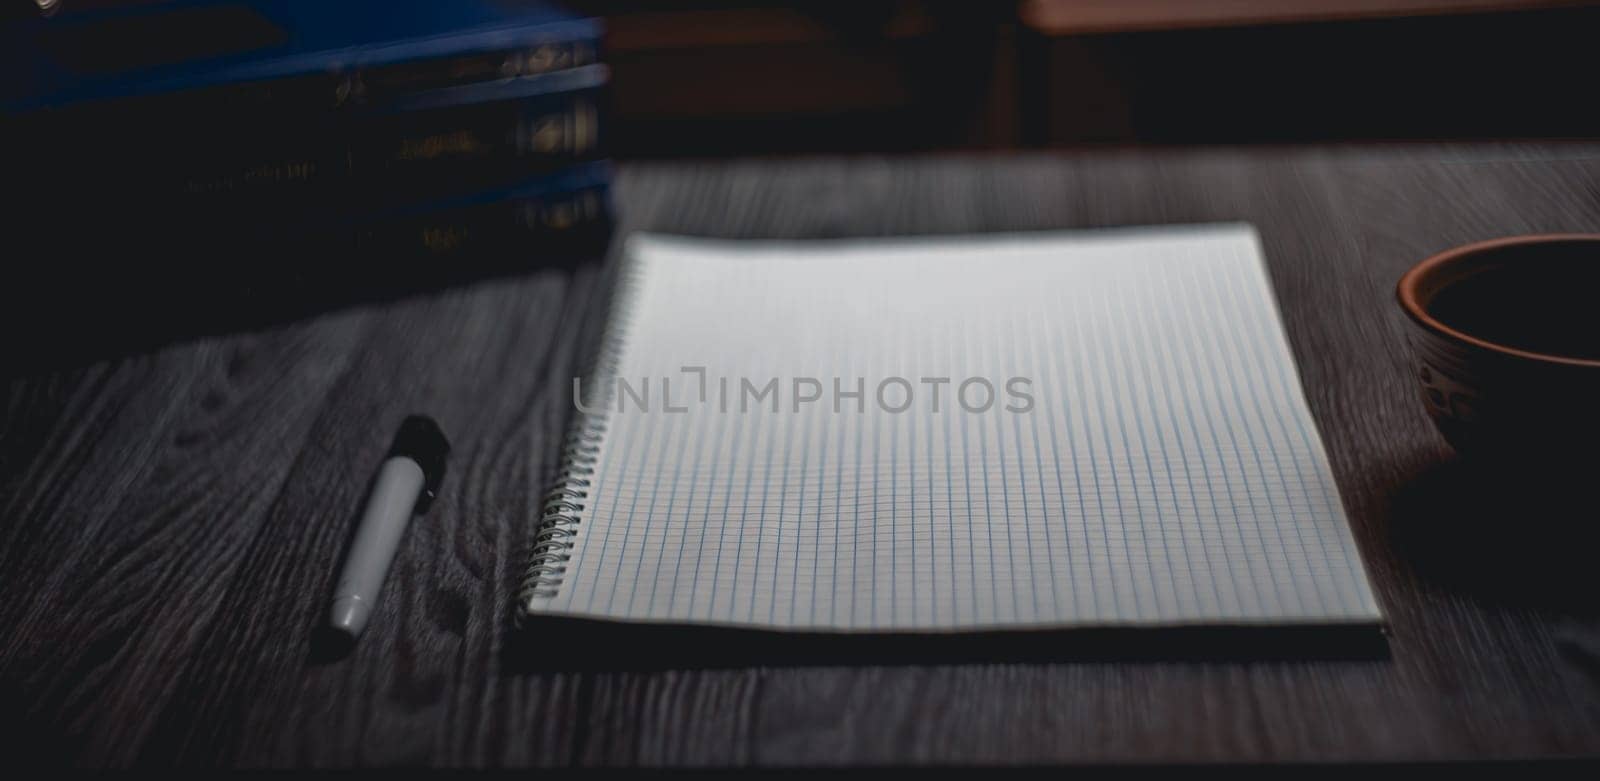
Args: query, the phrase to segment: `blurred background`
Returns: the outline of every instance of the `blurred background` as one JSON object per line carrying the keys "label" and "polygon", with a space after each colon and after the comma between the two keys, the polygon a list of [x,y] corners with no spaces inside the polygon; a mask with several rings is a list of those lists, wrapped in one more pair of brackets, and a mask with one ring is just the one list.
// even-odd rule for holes
{"label": "blurred background", "polygon": [[1552,0],[865,0],[803,3],[766,0],[497,0],[395,3],[367,0],[6,0],[4,121],[7,200],[19,259],[0,304],[8,352],[48,363],[160,344],[175,337],[275,322],[335,306],[540,266],[603,256],[616,219],[612,161],[748,156],[945,154],[1117,147],[1596,138],[1600,133],[1593,49],[1600,23],[1600,3]]}
{"label": "blurred background", "polygon": [[1597,103],[1589,98],[1597,17],[1591,3],[1502,0],[1028,0],[982,3],[929,0],[866,0],[848,3],[792,3],[726,0],[612,1],[575,4],[606,19],[608,59],[614,71],[614,148],[620,156],[755,154],[799,152],[887,152],[1108,144],[1218,144],[1524,137],[1592,137],[1596,131]]}

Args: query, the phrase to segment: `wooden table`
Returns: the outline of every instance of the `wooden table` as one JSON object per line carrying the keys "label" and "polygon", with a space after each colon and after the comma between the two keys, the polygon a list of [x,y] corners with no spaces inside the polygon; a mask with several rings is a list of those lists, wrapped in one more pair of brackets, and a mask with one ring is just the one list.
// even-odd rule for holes
{"label": "wooden table", "polygon": [[[1466,241],[1529,231],[1600,230],[1600,146],[1572,145],[1112,153],[1058,156],[625,165],[618,191],[625,227],[729,237],[824,237],[1049,229],[1245,219],[1259,226],[1300,372],[1373,581],[1392,623],[1389,658],[1376,661],[1181,662],[844,666],[532,673],[507,663],[509,600],[538,490],[554,473],[574,365],[607,277],[598,263],[544,269],[383,304],[347,308],[257,332],[193,340],[152,352],[10,381],[0,421],[0,719],[22,756],[80,765],[181,762],[241,765],[502,765],[1412,759],[1571,756],[1600,751],[1600,616],[1581,523],[1540,528],[1537,516],[1558,510],[1490,494],[1473,501],[1414,397],[1392,283],[1423,255]],[[399,418],[417,409],[437,416],[457,447],[441,500],[407,535],[372,627],[348,658],[322,658],[310,645],[366,485]],[[535,638],[543,653],[562,654],[560,638]]]}

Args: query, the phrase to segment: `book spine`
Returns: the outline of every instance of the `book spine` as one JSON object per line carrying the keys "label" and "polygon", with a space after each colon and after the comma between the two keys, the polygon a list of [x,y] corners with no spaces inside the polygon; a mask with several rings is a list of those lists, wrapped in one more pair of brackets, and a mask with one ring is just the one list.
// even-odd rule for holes
{"label": "book spine", "polygon": [[611,225],[612,213],[608,186],[601,184],[575,189],[386,219],[354,229],[353,247],[358,253],[390,262],[415,262],[434,263],[468,259],[478,265],[504,260],[514,264],[525,264],[531,250],[566,246],[602,236]]}
{"label": "book spine", "polygon": [[141,122],[173,116],[200,117],[247,114],[254,119],[328,111],[371,105],[434,89],[540,75],[578,68],[599,62],[598,41],[590,39],[533,41],[507,48],[380,65],[333,68],[319,72],[109,98],[66,107],[25,110],[24,116],[35,113],[80,123],[87,117],[118,118]]}
{"label": "book spine", "polygon": [[595,89],[479,105],[455,107],[386,116],[356,129],[355,140],[348,146],[349,175],[357,181],[363,196],[381,203],[409,199],[420,194],[434,195],[489,188],[597,155],[601,147],[599,107]]}
{"label": "book spine", "polygon": [[591,41],[566,41],[507,51],[359,71],[348,77],[303,77],[214,89],[202,100],[162,96],[28,118],[17,138],[27,177],[60,198],[76,198],[86,191],[124,199],[131,207],[211,218],[247,213],[326,214],[358,198],[375,197],[391,201],[420,194],[432,197],[489,187],[598,154],[600,82],[519,97],[410,110],[382,110],[383,103],[432,88],[458,86],[485,75],[503,82],[552,74],[557,66],[589,62],[595,53]]}
{"label": "book spine", "polygon": [[487,103],[376,115],[344,122],[286,123],[226,134],[227,141],[209,141],[177,150],[159,138],[138,138],[119,161],[101,156],[74,159],[59,167],[42,164],[28,180],[47,182],[59,201],[80,198],[87,191],[118,202],[129,217],[142,215],[241,223],[326,218],[361,209],[390,207],[501,187],[598,156],[602,146],[598,88]]}
{"label": "book spine", "polygon": [[599,61],[596,43],[588,40],[538,42],[514,49],[418,62],[396,64],[356,70],[339,81],[335,95],[337,103],[372,103],[423,91],[495,80],[533,76],[582,67]]}

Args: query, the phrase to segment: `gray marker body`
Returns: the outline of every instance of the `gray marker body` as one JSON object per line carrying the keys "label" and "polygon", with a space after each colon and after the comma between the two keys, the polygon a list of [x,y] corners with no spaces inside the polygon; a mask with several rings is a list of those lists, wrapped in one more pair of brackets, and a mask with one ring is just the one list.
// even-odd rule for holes
{"label": "gray marker body", "polygon": [[413,459],[402,456],[392,456],[383,463],[366,507],[333,596],[329,616],[330,625],[355,637],[361,633],[376,605],[376,600],[402,536],[409,523],[425,484],[424,469]]}

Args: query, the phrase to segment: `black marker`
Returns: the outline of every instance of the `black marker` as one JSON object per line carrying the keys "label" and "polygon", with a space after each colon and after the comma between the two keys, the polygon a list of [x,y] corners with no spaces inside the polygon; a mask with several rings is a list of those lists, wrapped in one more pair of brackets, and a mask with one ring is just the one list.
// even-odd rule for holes
{"label": "black marker", "polygon": [[435,495],[443,476],[449,445],[437,424],[425,416],[410,416],[403,422],[376,480],[333,596],[329,613],[329,625],[354,637],[361,633],[376,605],[377,597],[402,535],[413,515],[425,512]]}

